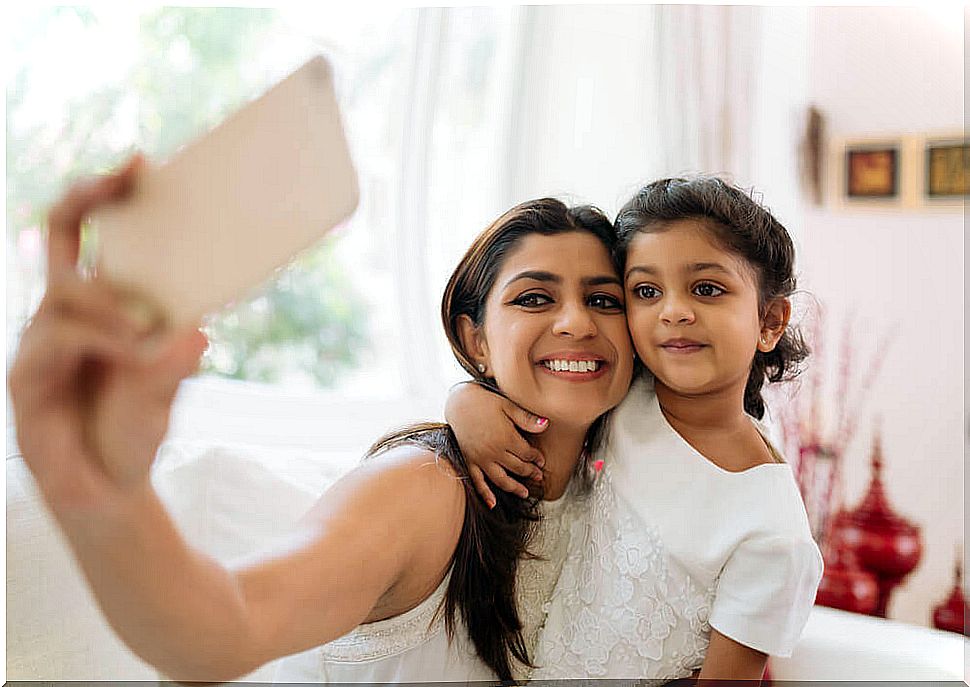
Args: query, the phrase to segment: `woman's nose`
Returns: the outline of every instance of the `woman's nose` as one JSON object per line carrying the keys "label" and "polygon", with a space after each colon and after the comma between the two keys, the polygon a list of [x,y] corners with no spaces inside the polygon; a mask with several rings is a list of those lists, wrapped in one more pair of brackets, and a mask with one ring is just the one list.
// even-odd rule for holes
{"label": "woman's nose", "polygon": [[585,303],[581,304],[567,304],[562,307],[554,324],[553,333],[557,335],[570,336],[577,338],[587,338],[593,336],[597,333],[596,323]]}

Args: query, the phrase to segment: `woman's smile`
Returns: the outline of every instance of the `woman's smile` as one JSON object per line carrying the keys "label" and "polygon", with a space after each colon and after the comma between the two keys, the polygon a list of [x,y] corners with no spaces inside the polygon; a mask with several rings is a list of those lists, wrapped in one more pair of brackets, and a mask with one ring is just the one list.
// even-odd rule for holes
{"label": "woman's smile", "polygon": [[540,369],[554,377],[573,382],[585,382],[598,379],[607,373],[608,363],[600,356],[588,353],[563,351],[565,352],[556,352],[543,357],[537,364]]}

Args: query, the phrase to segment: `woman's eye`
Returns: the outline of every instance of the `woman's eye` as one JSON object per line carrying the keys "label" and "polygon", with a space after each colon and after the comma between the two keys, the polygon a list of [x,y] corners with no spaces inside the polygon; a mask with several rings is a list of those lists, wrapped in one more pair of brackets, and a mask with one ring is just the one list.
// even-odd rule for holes
{"label": "woman's eye", "polygon": [[623,304],[621,300],[615,296],[608,294],[595,294],[590,297],[589,302],[591,306],[600,309],[614,311],[623,311]]}
{"label": "woman's eye", "polygon": [[642,299],[652,299],[657,297],[661,294],[658,289],[649,285],[639,285],[633,288],[636,296]]}
{"label": "woman's eye", "polygon": [[702,283],[695,286],[694,290],[696,294],[702,297],[716,297],[725,293],[725,290],[720,287],[710,283]]}
{"label": "woman's eye", "polygon": [[527,293],[518,297],[512,301],[513,304],[525,307],[537,307],[552,302],[549,297],[538,293]]}

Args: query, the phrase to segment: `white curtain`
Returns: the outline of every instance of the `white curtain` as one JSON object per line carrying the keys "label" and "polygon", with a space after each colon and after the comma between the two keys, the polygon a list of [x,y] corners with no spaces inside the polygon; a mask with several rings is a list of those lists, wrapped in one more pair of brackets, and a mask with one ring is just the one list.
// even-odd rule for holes
{"label": "white curtain", "polygon": [[658,126],[665,134],[666,144],[660,152],[664,166],[672,175],[687,172],[712,172],[746,180],[751,178],[758,89],[764,56],[759,52],[764,8],[745,6],[660,5],[656,9],[655,37],[657,48],[656,54]]}

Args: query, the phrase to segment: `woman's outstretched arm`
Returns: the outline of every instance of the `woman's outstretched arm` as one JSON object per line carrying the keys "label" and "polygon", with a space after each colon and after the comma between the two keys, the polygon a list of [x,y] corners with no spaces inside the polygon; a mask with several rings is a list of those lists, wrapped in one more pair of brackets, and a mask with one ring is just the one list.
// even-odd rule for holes
{"label": "woman's outstretched arm", "polygon": [[179,680],[222,681],[243,675],[269,660],[334,639],[363,621],[402,612],[425,597],[445,573],[461,529],[465,494],[450,467],[422,450],[403,448],[355,470],[330,489],[299,529],[271,554],[232,570],[185,544],[152,488],[148,471],[168,427],[172,403],[180,381],[195,370],[205,341],[196,330],[173,333],[146,354],[137,324],[129,321],[115,293],[97,280],[82,280],[76,271],[81,219],[97,205],[124,197],[137,174],[137,161],[115,175],[77,185],[52,212],[49,219],[47,289],[39,309],[24,332],[8,381],[14,409],[18,444],[46,502],[63,531],[107,620],[132,650],[168,676]]}
{"label": "woman's outstretched arm", "polygon": [[[363,622],[401,613],[422,599],[406,588],[420,588],[420,581],[403,579],[407,571],[429,580],[422,588],[429,593],[446,571],[461,529],[465,495],[449,464],[414,448],[401,450],[365,464],[333,486],[304,520],[301,528],[256,561],[231,571],[185,543],[153,490],[147,485],[96,509],[56,509],[58,519],[102,609],[114,629],[135,653],[170,677],[180,680],[221,681],[237,678],[278,657],[306,649],[337,638]],[[392,591],[401,582],[400,594]]]}

